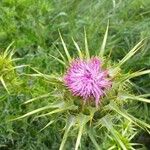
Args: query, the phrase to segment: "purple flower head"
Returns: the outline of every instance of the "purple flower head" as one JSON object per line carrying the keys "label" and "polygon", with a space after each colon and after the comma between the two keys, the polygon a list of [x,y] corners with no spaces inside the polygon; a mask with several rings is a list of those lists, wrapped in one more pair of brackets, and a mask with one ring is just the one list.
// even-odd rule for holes
{"label": "purple flower head", "polygon": [[102,65],[101,60],[95,57],[94,57],[89,60],[85,60],[77,59],[73,60],[64,77],[64,83],[73,94],[74,95],[78,96],[83,97],[84,100],[86,100],[91,97],[93,97],[95,98],[96,106],[97,106],[99,102],[101,97],[105,95],[105,91],[111,86],[111,82],[108,78],[108,71],[102,69]]}

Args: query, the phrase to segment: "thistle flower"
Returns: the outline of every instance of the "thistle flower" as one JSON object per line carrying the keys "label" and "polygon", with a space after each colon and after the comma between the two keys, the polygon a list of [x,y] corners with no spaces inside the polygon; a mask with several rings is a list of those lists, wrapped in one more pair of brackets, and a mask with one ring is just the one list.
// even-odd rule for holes
{"label": "thistle flower", "polygon": [[[59,57],[51,56],[54,58],[66,68],[67,66],[67,71],[63,77],[63,83],[59,75],[55,77],[56,74],[51,76],[39,72],[34,69],[38,75],[43,77],[51,83],[55,85],[51,92],[31,99],[25,102],[24,104],[30,103],[38,99],[49,97],[54,91],[54,98],[51,99],[55,101],[53,101],[47,105],[36,109],[29,112],[13,120],[21,119],[34,114],[42,112],[38,117],[53,115],[54,120],[51,120],[42,130],[49,126],[57,121],[62,121],[61,117],[64,117],[63,122],[65,119],[66,123],[64,130],[64,135],[61,142],[59,150],[63,150],[68,137],[70,136],[75,138],[74,133],[77,137],[75,146],[75,150],[78,150],[79,146],[82,142],[81,138],[86,132],[86,138],[88,135],[96,149],[121,149],[125,150],[130,149],[134,149],[135,142],[133,144],[131,140],[138,132],[134,129],[137,125],[143,129],[150,130],[150,125],[142,120],[137,118],[133,115],[135,112],[132,106],[138,105],[140,101],[146,103],[150,103],[149,99],[145,98],[150,95],[148,94],[140,95],[136,96],[129,89],[133,85],[130,79],[146,74],[150,74],[150,70],[139,71],[132,73],[123,73],[122,69],[123,69],[122,65],[134,55],[142,46],[143,40],[141,41],[126,54],[126,56],[117,63],[109,64],[110,71],[108,73],[108,70],[103,68],[102,62],[99,58],[107,58],[103,60],[108,60],[108,57],[104,55],[104,51],[108,32],[108,25],[107,27],[103,42],[98,57],[94,57],[90,58],[90,52],[88,49],[86,34],[85,35],[85,53],[82,53],[78,44],[73,40],[74,44],[76,47],[78,54],[78,59],[72,58],[63,39],[60,33],[60,36],[66,57],[58,50],[62,59],[57,58]],[[111,88],[108,95],[108,101],[101,109],[93,108],[86,106],[84,110],[79,108],[81,107],[74,104],[75,96],[81,96],[85,102],[94,98],[97,106],[103,96],[106,95],[106,90]],[[66,88],[59,88],[64,83],[74,96],[70,95],[69,96],[70,101],[65,101]],[[138,112],[143,112],[143,108],[138,107]],[[112,83],[109,77],[113,78],[113,86],[111,87]],[[56,92],[58,93],[62,92],[61,96],[55,94]],[[78,129],[78,135],[73,131]],[[100,139],[101,143],[96,143]],[[127,103],[129,99],[130,103]],[[128,113],[128,107],[130,110]],[[141,113],[139,113],[140,117],[141,117]],[[70,64],[68,68],[68,63]],[[134,101],[138,101],[137,103]]]}
{"label": "thistle flower", "polygon": [[84,97],[82,98],[86,101],[88,98],[93,97],[95,98],[96,106],[97,106],[99,102],[101,97],[105,95],[105,91],[111,86],[111,82],[108,78],[108,70],[103,70],[102,68],[102,64],[101,60],[95,57],[94,57],[89,60],[86,60],[76,59],[71,63],[69,68],[67,71],[67,72],[64,77],[64,82],[65,84],[73,94],[74,95]]}

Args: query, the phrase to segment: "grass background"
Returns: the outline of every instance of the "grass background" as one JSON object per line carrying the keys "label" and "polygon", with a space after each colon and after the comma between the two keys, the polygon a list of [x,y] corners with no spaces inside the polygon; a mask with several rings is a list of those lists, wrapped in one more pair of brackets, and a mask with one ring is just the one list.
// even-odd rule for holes
{"label": "grass background", "polygon": [[[18,65],[25,64],[30,64],[42,72],[49,74],[54,71],[62,72],[63,70],[59,64],[49,56],[49,54],[58,56],[55,46],[61,51],[63,52],[63,48],[59,37],[58,30],[60,30],[70,52],[74,55],[76,50],[71,39],[73,37],[84,50],[84,27],[85,27],[87,34],[90,52],[93,54],[98,53],[102,42],[108,20],[110,21],[109,33],[106,48],[106,54],[112,49],[112,60],[118,61],[137,43],[142,39],[145,38],[145,44],[140,53],[137,54],[125,65],[126,71],[136,71],[140,69],[150,69],[150,0],[0,0],[0,51],[5,50],[8,45],[14,40],[15,53],[14,57],[23,59],[15,63]],[[58,149],[61,139],[61,131],[57,131],[56,126],[51,126],[41,132],[38,131],[50,120],[47,118],[33,120],[30,118],[15,122],[6,122],[11,118],[26,112],[31,109],[45,104],[52,99],[51,97],[45,100],[40,100],[38,104],[34,104],[29,107],[20,105],[26,100],[44,93],[48,93],[51,87],[41,80],[22,76],[17,83],[18,89],[12,86],[11,89],[13,94],[9,95],[1,88],[0,93],[0,149],[32,150],[39,149],[37,150]],[[134,80],[138,89],[143,93],[150,93],[150,88],[149,75],[135,79]],[[27,73],[32,71],[24,68],[24,70]],[[149,107],[148,109],[147,114],[150,115]],[[88,143],[88,138],[85,144]],[[17,70],[21,72],[23,70]],[[146,119],[150,121],[148,117]],[[75,141],[69,141],[73,143]],[[90,149],[93,149],[89,146]]]}

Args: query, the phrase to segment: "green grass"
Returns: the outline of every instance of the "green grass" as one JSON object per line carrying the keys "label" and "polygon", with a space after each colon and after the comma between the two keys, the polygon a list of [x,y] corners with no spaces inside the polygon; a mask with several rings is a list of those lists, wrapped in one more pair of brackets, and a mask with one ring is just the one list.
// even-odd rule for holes
{"label": "green grass", "polygon": [[[10,49],[11,51],[14,47],[15,53],[13,58],[21,58],[20,60],[14,61],[12,65],[19,65],[28,64],[45,74],[49,74],[53,72],[63,73],[63,67],[53,59],[50,55],[53,55],[59,58],[59,53],[56,48],[58,48],[63,54],[64,52],[58,30],[60,32],[72,56],[76,56],[77,51],[72,40],[72,36],[84,51],[84,28],[85,28],[89,45],[90,54],[99,53],[106,28],[109,19],[109,27],[108,38],[106,46],[106,53],[109,54],[112,50],[112,59],[117,62],[142,39],[146,38],[142,49],[129,61],[125,65],[125,72],[143,70],[150,68],[150,0],[66,0],[0,0],[0,52],[3,52],[7,48],[10,43],[14,42]],[[52,118],[42,118],[38,119],[33,116],[25,119],[13,122],[7,121],[25,113],[39,107],[47,105],[47,102],[53,101],[53,97],[49,97],[44,99],[38,100],[40,102],[29,105],[22,105],[26,100],[48,93],[49,93],[52,87],[46,83],[44,79],[21,75],[18,74],[26,73],[27,74],[36,72],[28,67],[17,68],[17,72],[12,75],[15,78],[11,79],[12,83],[8,80],[6,83],[11,94],[10,95],[1,83],[0,86],[0,149],[8,150],[11,149],[32,150],[40,149],[38,150],[58,149],[62,138],[62,124],[57,123],[58,126],[51,125],[44,130],[39,132]],[[146,75],[132,80],[136,83],[137,93],[147,94],[150,93],[150,75]],[[150,123],[149,114],[150,116],[150,110],[149,105],[143,104],[139,104],[139,112],[135,111],[137,118],[142,113],[144,108],[145,116],[143,119]],[[85,147],[81,149],[94,149],[88,138],[82,141]],[[75,141],[70,140],[68,144],[68,150],[70,145],[75,144]],[[149,144],[143,143],[147,146]],[[139,132],[139,138],[141,135]]]}

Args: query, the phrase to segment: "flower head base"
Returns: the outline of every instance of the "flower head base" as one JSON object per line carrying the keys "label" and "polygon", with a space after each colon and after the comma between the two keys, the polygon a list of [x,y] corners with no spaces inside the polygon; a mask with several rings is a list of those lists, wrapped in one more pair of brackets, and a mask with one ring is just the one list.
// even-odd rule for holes
{"label": "flower head base", "polygon": [[88,98],[93,97],[95,98],[96,106],[97,106],[99,102],[101,97],[105,95],[105,91],[111,86],[111,82],[108,78],[108,71],[102,69],[102,64],[100,59],[99,61],[99,59],[95,57],[88,60],[75,59],[71,64],[64,78],[64,80],[65,84],[74,95],[84,97],[82,98],[86,101]]}

